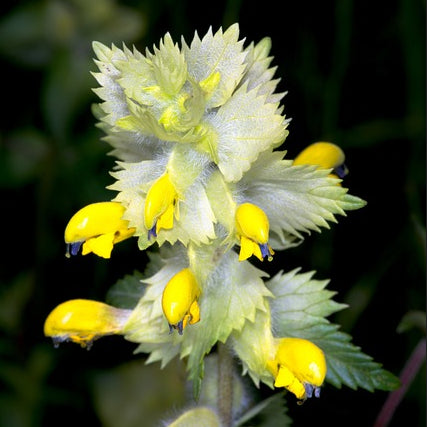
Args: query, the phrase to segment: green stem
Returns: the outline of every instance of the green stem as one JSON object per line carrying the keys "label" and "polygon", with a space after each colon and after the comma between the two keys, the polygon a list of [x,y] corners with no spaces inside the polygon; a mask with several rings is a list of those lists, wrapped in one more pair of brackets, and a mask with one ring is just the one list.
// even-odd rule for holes
{"label": "green stem", "polygon": [[221,419],[223,427],[231,427],[232,425],[233,390],[233,359],[226,345],[219,342],[218,345],[218,399],[217,404],[219,415]]}

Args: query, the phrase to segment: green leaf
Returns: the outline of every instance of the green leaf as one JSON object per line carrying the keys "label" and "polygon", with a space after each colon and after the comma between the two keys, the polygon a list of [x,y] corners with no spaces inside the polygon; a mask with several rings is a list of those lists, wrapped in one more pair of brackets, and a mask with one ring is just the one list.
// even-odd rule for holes
{"label": "green leaf", "polygon": [[351,343],[351,336],[338,330],[339,326],[330,323],[325,317],[346,307],[331,300],[334,293],[325,289],[327,281],[312,280],[313,273],[298,274],[298,269],[285,274],[279,273],[265,284],[276,297],[269,302],[272,313],[272,328],[279,337],[298,337],[307,339],[313,342],[323,350],[326,357],[328,370],[326,380],[338,388],[344,385],[354,389],[360,387],[370,391],[375,389],[392,390],[399,386],[399,380],[391,373],[382,369],[381,365],[373,361],[371,357],[361,352],[359,348]]}
{"label": "green leaf", "polygon": [[281,242],[285,247],[288,243],[290,234],[303,239],[301,232],[320,231],[320,227],[330,228],[328,222],[337,222],[335,214],[345,215],[345,209],[356,209],[361,207],[366,203],[358,198],[347,194],[347,189],[339,185],[337,180],[328,176],[329,171],[319,169],[315,166],[292,166],[292,160],[283,159],[284,153],[267,151],[261,154],[251,168],[243,177],[240,184],[244,189],[245,199],[250,202],[255,204],[264,210],[270,222],[270,230],[278,236],[280,246],[275,249],[281,249]]}
{"label": "green leaf", "polygon": [[207,108],[213,108],[224,104],[231,96],[234,90],[242,77],[245,67],[243,63],[246,55],[243,51],[243,41],[238,41],[239,33],[239,28],[237,24],[233,24],[223,33],[221,28],[213,35],[211,27],[201,41],[196,31],[194,38],[189,48],[184,39],[182,39],[183,51],[187,63],[188,73],[190,77],[199,83],[213,75],[216,71],[220,73],[220,81],[212,96],[208,101]]}
{"label": "green leaf", "polygon": [[213,130],[215,151],[218,159],[218,166],[227,181],[235,182],[240,180],[244,172],[248,170],[261,152],[281,144],[287,136],[287,122],[284,117],[280,115],[277,104],[266,103],[266,95],[258,96],[256,88],[248,92],[247,83],[235,91],[232,97],[215,113],[206,115],[206,121]]}
{"label": "green leaf", "polygon": [[199,426],[208,427],[221,427],[221,424],[216,413],[212,409],[205,407],[197,407],[192,409],[188,410],[178,417],[176,420],[166,426],[170,427],[201,427]]}
{"label": "green leaf", "polygon": [[106,302],[116,307],[126,309],[133,309],[136,305],[145,291],[145,285],[142,284],[143,274],[135,270],[132,275],[126,275],[110,288],[106,296]]}
{"label": "green leaf", "polygon": [[286,427],[292,425],[292,420],[288,417],[287,412],[286,400],[284,399],[285,394],[281,393],[276,393],[276,394],[265,399],[253,407],[242,416],[234,423],[234,427],[240,427],[246,425],[244,424],[249,422],[249,425],[255,425],[258,427],[277,427],[275,426]]}
{"label": "green leaf", "polygon": [[176,409],[185,405],[185,372],[181,363],[173,363],[162,370],[156,365],[145,365],[144,360],[140,358],[136,360],[108,369],[98,369],[90,374],[90,383],[94,407],[100,423],[104,426],[115,427],[156,426],[164,425],[165,413],[176,413]]}

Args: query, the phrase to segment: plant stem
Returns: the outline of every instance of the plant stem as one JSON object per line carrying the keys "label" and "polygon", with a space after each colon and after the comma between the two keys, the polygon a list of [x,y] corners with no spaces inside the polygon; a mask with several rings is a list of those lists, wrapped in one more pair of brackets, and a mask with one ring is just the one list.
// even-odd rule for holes
{"label": "plant stem", "polygon": [[233,390],[233,359],[226,345],[218,342],[218,399],[217,404],[219,415],[221,419],[223,427],[231,427],[232,425]]}
{"label": "plant stem", "polygon": [[401,387],[393,392],[390,393],[377,418],[374,427],[383,427],[388,425],[394,413],[404,396],[408,388],[412,382],[426,358],[426,340],[422,338],[412,353],[402,372],[400,377],[401,383]]}

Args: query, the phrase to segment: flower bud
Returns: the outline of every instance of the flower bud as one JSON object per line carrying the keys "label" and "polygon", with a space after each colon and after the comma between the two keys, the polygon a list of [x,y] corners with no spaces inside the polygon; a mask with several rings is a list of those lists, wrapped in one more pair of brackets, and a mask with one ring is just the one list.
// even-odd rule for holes
{"label": "flower bud", "polygon": [[248,203],[243,203],[237,207],[235,216],[237,233],[240,243],[239,261],[245,260],[252,255],[254,255],[262,261],[266,256],[270,261],[274,252],[268,244],[269,232],[269,221],[264,211],[254,204]]}
{"label": "flower bud", "polygon": [[196,280],[193,274],[189,268],[185,268],[175,275],[167,284],[163,292],[162,299],[162,306],[164,314],[169,324],[170,330],[177,329],[181,336],[187,324],[192,324],[197,323],[200,319],[200,310],[197,300],[200,295],[200,289]]}
{"label": "flower bud", "polygon": [[55,347],[61,343],[68,340],[79,344],[83,347],[89,347],[96,338],[107,335],[116,334],[120,334],[124,324],[132,311],[130,310],[120,309],[97,301],[81,299],[77,299],[67,301],[57,306],[48,316],[44,325],[44,335],[53,338]]}
{"label": "flower bud", "polygon": [[268,367],[275,378],[275,387],[284,387],[295,395],[299,400],[304,400],[313,396],[320,397],[320,387],[323,383],[326,375],[327,369],[325,357],[323,351],[310,341],[299,338],[282,338],[279,342],[276,354],[275,359],[268,362]]}
{"label": "flower bud", "polygon": [[148,231],[148,239],[152,236],[156,237],[160,229],[171,229],[173,226],[173,219],[178,198],[178,195],[175,188],[170,179],[168,173],[165,173],[153,184],[147,194],[144,210],[144,224]]}
{"label": "flower bud", "polygon": [[106,258],[110,258],[114,244],[131,237],[134,233],[136,229],[128,227],[128,221],[122,219],[125,209],[120,203],[114,202],[101,202],[88,205],[78,211],[70,220],[65,229],[64,238],[67,245],[66,256],[76,255],[83,244],[82,254],[85,255],[92,252],[101,257]]}
{"label": "flower bud", "polygon": [[348,170],[344,163],[345,159],[344,152],[337,145],[327,142],[316,142],[305,148],[295,159],[293,163],[295,165],[306,165],[304,164],[317,165],[323,169],[333,169],[335,174],[340,178],[343,178],[348,172]]}

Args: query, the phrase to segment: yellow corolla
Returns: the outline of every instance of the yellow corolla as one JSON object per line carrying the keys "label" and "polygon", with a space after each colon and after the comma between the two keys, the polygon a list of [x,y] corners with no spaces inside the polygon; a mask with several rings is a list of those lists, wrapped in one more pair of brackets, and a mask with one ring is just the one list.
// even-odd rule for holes
{"label": "yellow corolla", "polygon": [[79,344],[83,347],[89,347],[95,339],[105,335],[120,334],[124,325],[132,311],[131,310],[121,309],[97,301],[81,299],[77,299],[67,301],[54,308],[47,318],[44,325],[44,335],[52,338],[55,346],[65,341],[71,341]]}
{"label": "yellow corolla", "polygon": [[324,381],[326,375],[327,369],[325,357],[323,351],[313,343],[305,339],[297,338],[283,338],[279,340],[276,356],[274,360],[269,361],[268,368],[275,378],[275,387],[283,387],[290,391],[300,400],[304,400],[313,396],[320,397],[320,388]]}
{"label": "yellow corolla", "polygon": [[334,144],[329,142],[316,142],[305,148],[294,160],[293,165],[317,165],[323,169],[334,169],[334,174],[341,178],[348,174],[348,170],[344,163],[345,161],[345,155],[341,148]]}
{"label": "yellow corolla", "polygon": [[175,275],[166,285],[162,297],[162,306],[164,314],[169,324],[170,330],[176,329],[181,336],[187,324],[196,324],[200,319],[200,309],[197,301],[200,295],[200,289],[194,275],[189,268],[185,268]]}
{"label": "yellow corolla", "polygon": [[175,208],[177,207],[178,195],[176,190],[170,179],[169,174],[165,173],[152,185],[147,194],[144,210],[144,224],[148,231],[149,240],[151,236],[156,237],[160,229],[171,229],[173,226],[173,221],[174,215],[178,217],[178,213]]}
{"label": "yellow corolla", "polygon": [[88,205],[77,212],[70,220],[65,229],[64,238],[67,245],[66,256],[76,255],[83,244],[82,254],[85,255],[92,252],[101,257],[106,258],[110,258],[114,244],[124,240],[132,236],[135,232],[135,228],[128,228],[128,221],[122,219],[125,209],[120,203],[114,202],[101,202]]}
{"label": "yellow corolla", "polygon": [[254,255],[262,261],[266,256],[270,262],[274,253],[268,243],[269,233],[269,222],[267,216],[264,211],[257,206],[251,203],[244,203],[239,205],[236,211],[235,217],[237,236],[240,241],[240,246],[239,261],[245,260],[252,255]]}

